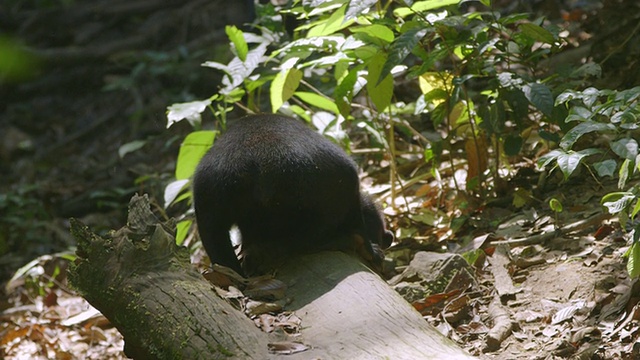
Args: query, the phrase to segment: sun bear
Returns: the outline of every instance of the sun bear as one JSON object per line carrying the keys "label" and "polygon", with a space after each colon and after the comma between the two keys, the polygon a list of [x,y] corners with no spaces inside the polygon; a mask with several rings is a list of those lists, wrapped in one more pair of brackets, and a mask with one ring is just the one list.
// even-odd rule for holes
{"label": "sun bear", "polygon": [[[341,148],[297,120],[282,115],[252,115],[231,122],[226,132],[217,139],[198,165],[193,180],[193,199],[200,236],[204,247],[212,262],[229,267],[241,274],[264,271],[271,264],[293,254],[314,252],[324,250],[354,250],[368,263],[378,267],[383,259],[382,249],[387,248],[393,242],[393,234],[386,229],[383,216],[371,199],[361,192],[356,164]],[[242,265],[234,251],[229,232],[233,225],[237,226],[241,233],[243,261]]]}

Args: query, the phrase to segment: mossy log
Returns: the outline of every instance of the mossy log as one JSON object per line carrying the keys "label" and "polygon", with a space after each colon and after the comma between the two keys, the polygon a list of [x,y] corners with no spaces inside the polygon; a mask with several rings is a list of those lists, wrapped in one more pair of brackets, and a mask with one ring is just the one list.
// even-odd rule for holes
{"label": "mossy log", "polygon": [[104,238],[96,235],[78,221],[72,219],[71,230],[78,242],[77,259],[70,273],[71,284],[114,324],[125,338],[125,355],[137,359],[393,359],[473,359],[426,323],[421,316],[379,277],[351,256],[338,252],[325,252],[292,259],[278,271],[277,278],[288,285],[286,297],[293,300],[285,307],[303,320],[300,335],[294,340],[310,347],[306,351],[285,355],[270,352],[273,343],[282,339],[259,330],[250,319],[217,295],[212,286],[190,265],[188,250],[175,245],[170,224],[162,224],[151,214],[147,197],[135,196],[130,202],[128,225]]}

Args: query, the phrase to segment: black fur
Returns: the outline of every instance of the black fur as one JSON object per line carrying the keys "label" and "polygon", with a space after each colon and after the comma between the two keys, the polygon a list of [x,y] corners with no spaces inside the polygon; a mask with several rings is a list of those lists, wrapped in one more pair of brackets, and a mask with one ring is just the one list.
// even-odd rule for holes
{"label": "black fur", "polygon": [[277,115],[253,115],[234,121],[221,137],[215,140],[213,147],[203,158],[197,168],[193,181],[193,192],[196,215],[202,243],[212,262],[229,267],[242,273],[241,265],[234,252],[228,230],[236,223],[241,233],[245,269],[249,271],[263,270],[264,265],[292,254],[330,249],[344,250],[355,249],[366,260],[375,265],[380,264],[383,258],[380,248],[388,248],[394,237],[385,227],[382,215],[370,198],[360,193],[356,165],[342,149],[295,119]]}

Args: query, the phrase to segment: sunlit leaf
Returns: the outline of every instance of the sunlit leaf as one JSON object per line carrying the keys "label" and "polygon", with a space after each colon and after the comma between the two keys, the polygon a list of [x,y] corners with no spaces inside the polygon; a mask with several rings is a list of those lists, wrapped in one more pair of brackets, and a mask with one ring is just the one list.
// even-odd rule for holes
{"label": "sunlit leaf", "polygon": [[164,196],[164,207],[167,208],[171,205],[176,198],[181,192],[189,183],[189,179],[185,179],[181,180],[177,180],[167,185],[165,189]]}
{"label": "sunlit leaf", "polygon": [[638,142],[634,139],[629,138],[625,138],[614,142],[612,142],[610,146],[614,153],[615,153],[622,158],[629,160],[634,160],[638,155]]}
{"label": "sunlit leaf", "polygon": [[136,141],[129,142],[119,147],[118,152],[120,158],[122,158],[127,154],[131,152],[133,152],[143,147],[147,142],[146,140],[134,140]]}
{"label": "sunlit leaf", "polygon": [[230,40],[233,45],[236,55],[241,59],[239,60],[245,61],[247,56],[248,50],[248,46],[244,38],[242,31],[235,26],[229,25],[225,27],[226,33]]}
{"label": "sunlit leaf", "polygon": [[334,102],[327,98],[318,94],[309,92],[295,92],[293,95],[310,105],[326,110],[330,111],[336,114],[339,114],[338,108]]}
{"label": "sunlit leaf", "polygon": [[618,183],[618,188],[620,189],[624,189],[628,180],[633,172],[632,165],[632,163],[629,159],[625,159],[621,165],[618,175],[619,176]]}
{"label": "sunlit leaf", "polygon": [[561,202],[557,199],[555,198],[551,198],[549,202],[549,207],[550,205],[551,210],[558,213],[563,211],[563,207]]}
{"label": "sunlit leaf", "polygon": [[272,112],[275,113],[283,104],[285,102],[291,98],[298,87],[303,75],[301,71],[295,68],[289,68],[291,69],[279,72],[271,83],[270,92],[270,97],[272,108]]}
{"label": "sunlit leaf", "polygon": [[382,68],[386,60],[386,55],[383,53],[378,53],[368,65],[367,86],[367,91],[378,111],[382,112],[390,105],[393,94],[393,79],[391,75],[387,75],[382,79],[380,79]]}
{"label": "sunlit leaf", "polygon": [[593,113],[589,110],[583,107],[579,106],[574,106],[569,110],[569,114],[566,117],[565,122],[578,121],[586,121],[590,119],[592,117]]}
{"label": "sunlit leaf", "polygon": [[338,31],[347,27],[353,23],[355,19],[345,20],[345,12],[347,7],[347,3],[338,9],[333,12],[329,18],[320,22],[309,30],[307,36],[308,38],[334,34]]}
{"label": "sunlit leaf", "polygon": [[619,213],[624,210],[628,207],[635,197],[632,193],[626,192],[613,192],[605,195],[601,200],[601,204],[606,207],[609,213],[614,215]]}
{"label": "sunlit leaf", "polygon": [[188,179],[193,175],[200,160],[213,144],[217,131],[196,131],[191,133],[185,138],[180,147],[176,164],[175,176],[177,180]]}
{"label": "sunlit leaf", "polygon": [[630,215],[631,218],[635,218],[636,216],[640,211],[640,198],[637,198],[636,204],[635,205]]}
{"label": "sunlit leaf", "polygon": [[193,222],[193,220],[185,220],[178,222],[176,225],[176,235],[175,240],[177,245],[182,245],[188,234],[188,230],[190,229]]}
{"label": "sunlit leaf", "polygon": [[348,7],[345,16],[345,21],[347,21],[356,18],[362,14],[367,12],[367,10],[377,3],[377,0],[351,0],[348,5]]}
{"label": "sunlit leaf", "polygon": [[168,120],[167,127],[168,128],[175,123],[185,119],[194,126],[200,123],[201,119],[201,114],[211,103],[211,98],[206,100],[189,102],[185,103],[177,103],[172,105],[167,108],[167,116]]}
{"label": "sunlit leaf", "polygon": [[353,33],[362,33],[367,35],[373,38],[382,40],[386,44],[391,43],[395,37],[393,31],[386,26],[381,25],[377,24],[352,28],[349,30]]}
{"label": "sunlit leaf", "polygon": [[394,15],[398,17],[405,17],[416,13],[420,13],[450,5],[458,4],[460,0],[426,0],[422,1],[417,1],[412,4],[411,7],[401,7],[394,10]]}
{"label": "sunlit leaf", "polygon": [[627,264],[627,270],[631,279],[637,278],[640,274],[640,243],[634,243],[631,248]]}

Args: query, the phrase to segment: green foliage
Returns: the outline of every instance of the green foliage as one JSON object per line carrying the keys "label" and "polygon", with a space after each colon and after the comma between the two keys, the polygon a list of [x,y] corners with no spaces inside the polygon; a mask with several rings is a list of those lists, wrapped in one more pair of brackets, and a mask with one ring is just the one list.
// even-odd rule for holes
{"label": "green foliage", "polygon": [[[33,194],[37,192],[37,186],[19,186],[4,194],[0,194],[0,232],[0,256],[10,252],[28,252],[29,249],[23,247],[43,245],[49,240],[48,235],[47,222],[51,219],[42,202]],[[10,249],[10,244],[16,244],[19,248]]]}
{"label": "green foliage", "polygon": [[[565,179],[569,178],[581,164],[594,170],[590,172],[599,178],[614,177],[617,170],[619,192],[609,193],[602,198],[602,204],[610,214],[617,215],[623,225],[635,218],[640,210],[640,188],[637,184],[629,187],[630,180],[640,172],[640,158],[637,139],[640,126],[640,87],[620,91],[608,90],[600,90],[590,87],[582,91],[567,90],[557,96],[555,104],[567,107],[568,111],[565,120],[566,126],[571,126],[559,142],[560,148],[550,152],[538,160],[539,167],[544,167],[553,164],[561,170]],[[639,251],[634,241],[628,264],[631,275],[640,273],[636,264],[640,264]],[[597,161],[584,165],[584,160],[594,155],[598,155]],[[593,138],[601,139],[605,144],[605,148],[595,145]],[[640,233],[640,224],[636,223],[633,228],[634,233]],[[592,141],[579,141],[590,136]]]}
{"label": "green foliage", "polygon": [[[491,1],[476,2],[480,12],[462,12],[464,1],[446,0],[399,2],[332,0],[296,0],[284,9],[269,4],[258,6],[258,17],[254,32],[244,32],[234,27],[226,27],[233,57],[227,64],[208,60],[203,66],[225,73],[218,93],[203,101],[172,105],[169,109],[169,125],[186,118],[199,130],[200,114],[208,108],[216,120],[217,130],[225,131],[227,113],[239,109],[245,112],[277,112],[302,118],[345,145],[346,130],[356,128],[367,133],[373,146],[380,147],[395,162],[402,162],[388,134],[409,136],[415,143],[408,148],[423,160],[439,180],[438,166],[445,157],[454,171],[463,166],[467,172],[466,185],[449,189],[484,199],[495,191],[495,184],[512,170],[509,162],[547,148],[551,150],[537,160],[538,167],[559,169],[566,181],[582,166],[598,177],[617,177],[622,195],[609,194],[602,201],[610,211],[635,217],[639,210],[637,188],[627,186],[639,170],[638,143],[639,88],[620,91],[600,90],[587,86],[589,79],[600,75],[599,65],[590,63],[541,76],[541,61],[561,50],[565,43],[560,30],[543,19],[532,19],[526,14],[503,14],[491,8]],[[181,154],[178,163],[182,182],[172,185],[171,196],[165,196],[166,204],[189,198],[186,182],[204,151]],[[298,21],[293,33],[286,33],[285,17]],[[429,119],[433,131],[417,128],[418,119]],[[400,176],[391,165],[391,180],[396,181]],[[602,138],[605,147],[587,139]]]}

